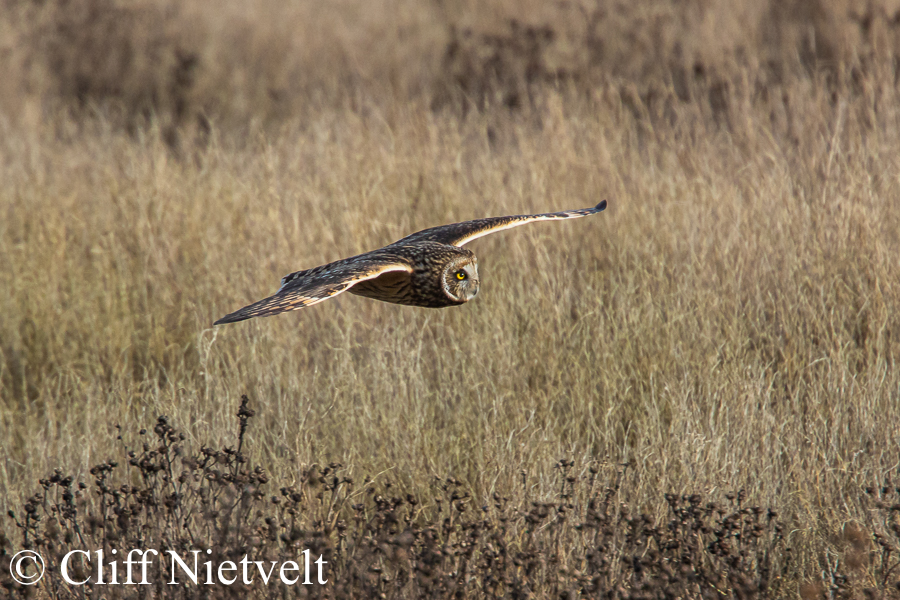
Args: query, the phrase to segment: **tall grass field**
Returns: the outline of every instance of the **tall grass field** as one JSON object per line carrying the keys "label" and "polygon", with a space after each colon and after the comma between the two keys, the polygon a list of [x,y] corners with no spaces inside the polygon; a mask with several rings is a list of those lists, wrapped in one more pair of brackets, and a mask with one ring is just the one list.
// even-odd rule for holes
{"label": "tall grass field", "polygon": [[[0,6],[0,417],[0,598],[899,598],[900,584],[900,5],[887,0],[492,2],[387,0],[339,1],[2,0]],[[277,290],[281,276],[383,246],[420,229],[469,219],[590,207],[606,198],[610,208],[590,218],[530,225],[472,241],[482,283],[477,300],[447,310],[404,307],[345,294],[301,311],[213,328],[219,317]],[[66,553],[135,548],[202,552],[213,561],[302,561],[305,548],[327,561],[324,584],[251,583],[170,585],[171,563],[159,559],[150,586],[71,585],[59,573]],[[15,581],[13,557],[28,548],[43,556],[47,572],[36,586]],[[68,563],[85,580],[97,564]]]}

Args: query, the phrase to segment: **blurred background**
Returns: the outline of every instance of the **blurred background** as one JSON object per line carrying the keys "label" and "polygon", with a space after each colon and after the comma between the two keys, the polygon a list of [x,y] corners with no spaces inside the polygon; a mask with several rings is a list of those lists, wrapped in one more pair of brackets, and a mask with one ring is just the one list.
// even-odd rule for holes
{"label": "blurred background", "polygon": [[[606,503],[660,523],[676,514],[665,493],[717,502],[743,488],[747,505],[777,509],[786,532],[778,547],[753,542],[753,572],[779,573],[754,587],[809,599],[828,594],[896,593],[900,513],[893,511],[900,460],[900,283],[897,276],[900,251],[900,0],[688,0],[574,1],[356,0],[0,0],[0,499],[18,508],[56,468],[89,482],[91,466],[118,457],[164,414],[189,448],[235,446],[235,410],[243,393],[256,411],[243,450],[279,484],[306,489],[314,465],[340,461],[347,473],[423,499],[413,513],[438,524],[441,505],[424,500],[457,488],[481,505],[508,498],[514,546],[539,502],[574,503],[584,513],[602,485],[618,486]],[[605,197],[610,209],[590,219],[525,227],[473,242],[484,284],[476,302],[440,311],[394,306],[345,295],[303,311],[213,329],[214,319],[277,290],[280,276],[384,245],[418,229],[465,219],[592,206]],[[556,512],[542,545],[567,548],[561,560],[586,561],[581,533]],[[637,566],[616,556],[613,581],[630,581]],[[3,520],[7,541],[22,539],[15,521]],[[704,541],[692,561],[718,560]],[[140,480],[126,470],[120,483]]]}
{"label": "blurred background", "polygon": [[630,110],[663,116],[681,103],[702,103],[720,119],[733,117],[735,96],[779,102],[780,90],[797,80],[825,81],[834,89],[860,89],[882,73],[891,80],[898,50],[900,3],[889,0],[696,1],[470,2],[459,0],[421,2],[393,0],[317,2],[260,0],[219,2],[147,0],[77,0],[32,2],[5,0],[2,13],[2,111],[12,121],[45,119],[51,109],[99,114],[117,126],[136,127],[151,120],[162,128],[171,145],[210,130],[239,131],[310,118],[319,110],[386,108],[415,100],[438,110],[532,109],[544,89],[561,89],[589,97],[604,93],[618,93]]}

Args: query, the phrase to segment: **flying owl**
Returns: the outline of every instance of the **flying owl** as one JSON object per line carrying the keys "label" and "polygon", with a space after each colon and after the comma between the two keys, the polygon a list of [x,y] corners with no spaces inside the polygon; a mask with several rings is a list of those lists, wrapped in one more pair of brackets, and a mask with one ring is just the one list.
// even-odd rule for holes
{"label": "flying owl", "polygon": [[462,245],[483,236],[531,222],[585,217],[603,211],[608,204],[605,200],[591,208],[551,213],[487,218],[429,228],[410,235],[382,248],[306,270],[292,273],[282,278],[280,289],[274,294],[216,320],[215,325],[241,321],[255,317],[268,316],[313,305],[346,291],[369,298],[404,305],[437,308],[463,304],[477,296],[480,284],[475,254]]}

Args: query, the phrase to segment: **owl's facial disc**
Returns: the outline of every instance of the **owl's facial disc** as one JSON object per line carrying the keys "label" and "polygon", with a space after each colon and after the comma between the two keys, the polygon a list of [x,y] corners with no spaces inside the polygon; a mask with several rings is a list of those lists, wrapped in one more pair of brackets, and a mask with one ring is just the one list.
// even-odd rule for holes
{"label": "owl's facial disc", "polygon": [[477,270],[477,264],[473,261],[467,261],[465,262],[458,262],[450,265],[445,272],[444,285],[445,292],[452,298],[457,301],[466,302],[474,298],[478,293],[480,282]]}

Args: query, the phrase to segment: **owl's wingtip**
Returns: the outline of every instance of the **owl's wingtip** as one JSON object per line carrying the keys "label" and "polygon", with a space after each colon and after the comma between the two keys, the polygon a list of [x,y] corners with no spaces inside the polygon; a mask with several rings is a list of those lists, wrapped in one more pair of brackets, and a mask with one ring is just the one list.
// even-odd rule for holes
{"label": "owl's wingtip", "polygon": [[595,210],[600,211],[604,211],[607,207],[607,200],[603,200],[595,206]]}
{"label": "owl's wingtip", "polygon": [[214,326],[231,323],[238,322],[252,318],[242,313],[242,311],[236,311],[235,313],[231,313],[215,321],[212,326]]}

